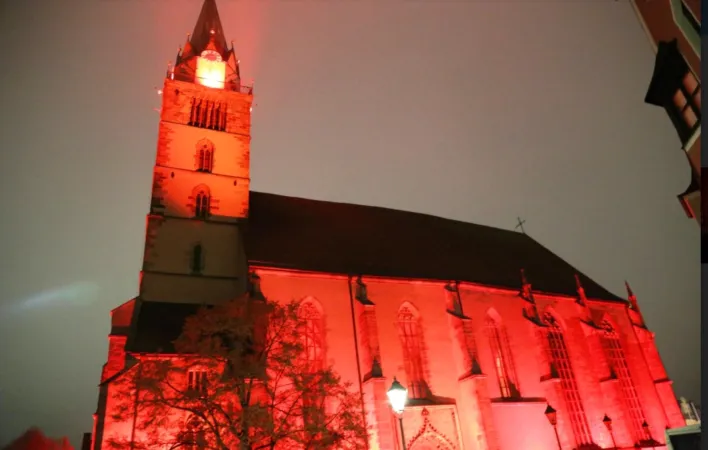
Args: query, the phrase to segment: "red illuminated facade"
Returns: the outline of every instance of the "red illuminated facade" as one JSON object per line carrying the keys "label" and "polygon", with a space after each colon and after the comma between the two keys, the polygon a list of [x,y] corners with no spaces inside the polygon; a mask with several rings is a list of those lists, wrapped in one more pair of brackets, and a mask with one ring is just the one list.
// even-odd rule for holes
{"label": "red illuminated facade", "polygon": [[[141,359],[167,356],[185,318],[201,305],[231,300],[246,290],[248,280],[252,289],[275,301],[306,300],[314,325],[303,337],[313,358],[330,364],[363,395],[371,450],[401,450],[400,435],[386,395],[394,376],[408,388],[410,400],[402,416],[407,449],[557,450],[556,433],[544,413],[549,404],[557,411],[557,437],[563,450],[592,446],[630,448],[636,445],[661,448],[665,429],[684,425],[684,420],[654,342],[654,334],[646,328],[637,301],[628,286],[628,300],[616,297],[524,234],[413,213],[366,206],[332,203],[253,192],[249,188],[250,115],[253,91],[241,84],[237,59],[224,38],[214,0],[205,0],[196,26],[165,80],[150,212],[148,216],[144,261],[138,296],[112,311],[108,358],[103,370],[93,434],[92,450],[106,449],[111,436],[133,436],[135,424],[113,422],[112,388]],[[606,414],[613,419],[612,435],[602,421]],[[183,384],[199,384],[199,378],[182,379]]]}

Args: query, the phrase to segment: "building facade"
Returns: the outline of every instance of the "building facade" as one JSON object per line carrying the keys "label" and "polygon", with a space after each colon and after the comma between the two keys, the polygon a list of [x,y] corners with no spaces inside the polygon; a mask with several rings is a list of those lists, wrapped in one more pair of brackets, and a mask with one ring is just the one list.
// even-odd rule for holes
{"label": "building facade", "polygon": [[[165,78],[151,206],[147,221],[144,262],[138,296],[112,311],[108,358],[104,365],[92,438],[92,450],[108,449],[111,437],[133,435],[136,426],[113,421],[115,384],[142,359],[169,354],[170,343],[179,335],[184,319],[200,305],[229,301],[247,290],[247,285],[274,301],[303,300],[322,325],[314,339],[322,345],[324,357],[363,396],[371,450],[401,450],[399,431],[385,394],[394,376],[409,388],[410,401],[402,416],[407,450],[534,450],[650,446],[663,439],[663,430],[685,425],[669,379],[635,297],[628,286],[628,299],[617,297],[524,234],[419,214],[367,206],[325,202],[254,192],[249,189],[250,118],[253,90],[241,84],[238,62],[225,40],[214,0],[205,0],[196,27]],[[557,428],[551,427],[544,412],[549,404],[557,411]],[[607,415],[613,419],[612,433],[602,421]]]}
{"label": "building facade", "polygon": [[687,216],[701,223],[701,164],[700,160],[701,134],[701,79],[700,54],[701,0],[630,0],[633,6],[656,54],[654,70],[645,99],[645,103],[664,108],[677,132],[682,149],[685,153],[689,164],[690,174],[689,184],[685,191],[677,196]]}

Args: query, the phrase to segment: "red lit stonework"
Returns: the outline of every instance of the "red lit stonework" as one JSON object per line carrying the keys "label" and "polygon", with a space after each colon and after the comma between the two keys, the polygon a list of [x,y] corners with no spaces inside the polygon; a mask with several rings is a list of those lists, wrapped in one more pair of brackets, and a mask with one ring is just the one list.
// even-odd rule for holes
{"label": "red lit stonework", "polygon": [[[613,295],[523,234],[404,212],[354,205],[346,205],[249,192],[249,165],[251,89],[242,85],[237,60],[225,40],[214,0],[205,0],[196,28],[165,78],[151,206],[147,221],[145,255],[138,296],[112,311],[108,360],[103,369],[92,449],[107,449],[111,437],[129,438],[139,431],[129,422],[113,422],[115,382],[145,359],[173,357],[168,349],[180,330],[179,320],[192,305],[224,302],[244,292],[249,271],[256,290],[272,300],[306,299],[313,325],[305,335],[309,357],[330,364],[363,395],[372,450],[401,450],[400,437],[386,394],[394,376],[408,388],[410,401],[402,417],[408,449],[551,450],[559,448],[554,431],[544,413],[548,404],[557,410],[557,432],[563,450],[593,445],[612,449],[612,437],[601,419],[610,416],[616,446],[626,449],[652,438],[663,444],[664,430],[685,424],[654,341],[654,334],[647,329],[633,293],[628,286],[628,301]],[[197,383],[197,374],[182,383]],[[651,437],[641,425],[648,422]]]}

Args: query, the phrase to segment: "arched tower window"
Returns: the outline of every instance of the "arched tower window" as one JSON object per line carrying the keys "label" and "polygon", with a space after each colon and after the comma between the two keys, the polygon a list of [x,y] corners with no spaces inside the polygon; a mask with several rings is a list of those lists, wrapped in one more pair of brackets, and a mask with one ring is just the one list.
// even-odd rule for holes
{"label": "arched tower window", "polygon": [[199,420],[193,417],[187,422],[186,430],[183,435],[180,446],[188,450],[201,450],[206,448],[206,439],[204,431]]}
{"label": "arched tower window", "polygon": [[624,352],[620,341],[619,336],[613,326],[605,319],[601,326],[602,330],[601,343],[607,360],[618,380],[621,391],[623,405],[626,411],[627,425],[636,442],[638,442],[646,439],[642,425],[646,419],[630,373]]}
{"label": "arched tower window", "polygon": [[195,190],[194,197],[194,217],[202,219],[208,219],[210,212],[210,205],[211,199],[209,191],[206,187],[202,186]]}
{"label": "arched tower window", "polygon": [[491,351],[493,360],[495,373],[497,378],[500,390],[500,394],[502,398],[517,398],[520,396],[518,388],[518,381],[512,357],[506,329],[501,322],[490,315],[485,318],[485,328]]}
{"label": "arched tower window", "polygon": [[196,170],[203,172],[212,172],[213,168],[214,147],[212,142],[206,139],[202,139],[197,145],[195,158],[196,162]]}
{"label": "arched tower window", "polygon": [[547,326],[546,335],[548,343],[549,361],[559,378],[568,421],[571,427],[577,447],[591,443],[592,439],[573,368],[562,329],[553,315],[547,313],[544,317],[544,321]]}
{"label": "arched tower window", "polygon": [[311,301],[306,301],[300,307],[299,314],[303,321],[301,334],[303,341],[304,352],[303,357],[305,359],[307,367],[314,371],[320,370],[324,368],[324,341],[323,318],[318,307]]}
{"label": "arched tower window", "polygon": [[196,244],[192,249],[190,264],[190,269],[193,274],[200,274],[203,269],[203,249],[201,244]]}
{"label": "arched tower window", "polygon": [[403,350],[404,364],[409,386],[409,394],[412,398],[417,399],[429,397],[429,391],[425,374],[423,337],[418,314],[411,305],[403,305],[398,313],[398,322],[399,334]]}

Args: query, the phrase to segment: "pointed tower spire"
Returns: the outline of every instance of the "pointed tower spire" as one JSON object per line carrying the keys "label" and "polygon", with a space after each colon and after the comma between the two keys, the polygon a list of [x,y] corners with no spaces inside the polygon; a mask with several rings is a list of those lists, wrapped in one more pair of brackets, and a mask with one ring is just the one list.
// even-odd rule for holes
{"label": "pointed tower spire", "polygon": [[213,48],[211,49],[216,51],[224,57],[228,47],[216,4],[216,0],[205,0],[190,39],[190,43],[194,49],[196,54],[199,54],[207,48],[211,41],[213,41]]}
{"label": "pointed tower spire", "polygon": [[637,299],[630,286],[628,282],[625,279],[625,286],[627,291],[627,295],[629,303],[630,317],[633,323],[638,326],[644,328],[646,327],[643,317],[638,305]]}

